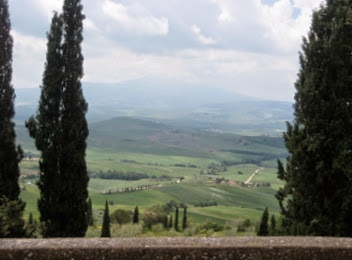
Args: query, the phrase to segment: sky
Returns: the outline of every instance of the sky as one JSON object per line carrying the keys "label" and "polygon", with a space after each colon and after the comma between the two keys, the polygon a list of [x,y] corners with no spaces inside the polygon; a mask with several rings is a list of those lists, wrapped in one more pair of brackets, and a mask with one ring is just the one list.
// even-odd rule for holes
{"label": "sky", "polygon": [[[264,99],[288,101],[292,102],[295,90],[294,85],[299,69],[298,54],[301,48],[302,37],[307,35],[311,22],[312,10],[319,8],[324,0],[138,0],[82,0],[86,17],[84,24],[84,41],[82,47],[84,58],[84,73],[83,83],[106,84],[127,84],[132,81],[152,81],[167,89],[169,81],[174,88],[176,82],[181,85],[201,88],[205,86],[232,90],[237,93]],[[14,45],[13,66],[13,84],[15,88],[32,88],[40,86],[44,67],[46,50],[46,33],[49,29],[53,10],[61,12],[63,0],[9,0]]]}

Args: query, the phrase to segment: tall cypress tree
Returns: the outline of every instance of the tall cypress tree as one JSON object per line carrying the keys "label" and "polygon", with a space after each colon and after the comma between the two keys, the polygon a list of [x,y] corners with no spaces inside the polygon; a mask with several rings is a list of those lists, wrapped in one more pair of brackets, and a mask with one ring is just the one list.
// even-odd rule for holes
{"label": "tall cypress tree", "polygon": [[82,93],[81,80],[83,76],[83,56],[81,50],[83,24],[84,15],[82,13],[83,7],[80,0],[65,0],[63,8],[63,25],[64,31],[63,54],[63,62],[64,68],[62,86],[63,90],[62,94],[62,114],[61,123],[62,128],[61,153],[61,174],[64,178],[65,182],[64,186],[65,208],[68,223],[66,231],[68,236],[84,236],[87,228],[86,216],[87,210],[87,202],[88,192],[87,188],[89,179],[88,176],[85,158],[86,146],[86,140],[88,136],[88,126],[85,116],[88,106]]}
{"label": "tall cypress tree", "polygon": [[87,110],[87,104],[83,96],[80,80],[83,76],[83,58],[81,50],[83,23],[82,5],[79,0],[64,0],[63,15],[54,14],[48,38],[47,60],[44,73],[42,91],[36,118],[32,117],[26,124],[31,136],[35,139],[37,148],[42,152],[40,164],[40,178],[39,187],[41,191],[41,196],[38,204],[41,215],[41,220],[45,226],[43,233],[43,237],[84,237],[88,224],[87,219],[88,206],[87,201],[88,194],[87,187],[89,178],[88,177],[85,159],[86,141],[88,134],[88,129],[85,117]]}
{"label": "tall cypress tree", "polygon": [[348,0],[330,0],[318,10],[313,13],[311,28],[307,38],[303,38],[302,51],[300,58],[301,68],[295,85],[296,89],[295,102],[295,118],[292,124],[288,123],[284,139],[290,155],[287,159],[286,168],[279,160],[278,165],[278,177],[285,182],[285,186],[276,194],[280,204],[284,227],[287,234],[304,235],[352,236],[352,137],[352,57],[352,3]]}
{"label": "tall cypress tree", "polygon": [[65,213],[61,208],[62,197],[62,192],[64,185],[61,174],[60,165],[61,161],[60,158],[62,154],[61,149],[61,145],[62,131],[60,123],[61,119],[62,89],[62,74],[63,68],[61,40],[62,42],[62,18],[55,12],[51,24],[50,32],[46,35],[48,39],[45,69],[43,76],[43,82],[41,88],[41,93],[38,110],[36,118],[32,117],[25,123],[31,136],[35,139],[36,148],[41,151],[41,159],[39,163],[40,169],[40,179],[38,183],[41,194],[38,204],[40,215],[40,221],[44,223],[43,237],[62,237],[61,230],[65,230]]}
{"label": "tall cypress tree", "polygon": [[19,175],[20,173],[18,165],[23,156],[21,148],[16,146],[15,141],[16,136],[14,128],[15,124],[12,120],[15,114],[14,105],[15,93],[11,83],[12,77],[12,60],[13,40],[10,34],[11,26],[8,8],[8,0],[0,0],[0,80],[0,197],[4,196],[11,200],[17,200],[20,192],[18,181]]}

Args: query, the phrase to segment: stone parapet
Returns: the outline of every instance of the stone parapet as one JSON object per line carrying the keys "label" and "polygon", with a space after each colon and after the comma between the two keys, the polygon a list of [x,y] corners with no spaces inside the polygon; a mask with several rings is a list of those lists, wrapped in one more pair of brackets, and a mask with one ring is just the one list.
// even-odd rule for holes
{"label": "stone parapet", "polygon": [[96,260],[101,259],[131,259],[135,260],[142,259],[151,259],[155,260],[160,259],[174,260],[179,259],[219,259],[223,260],[230,259],[266,259],[270,260],[275,259],[317,259],[321,260],[326,259],[352,259],[352,239],[348,238],[299,237],[234,237],[214,238],[192,237],[182,237],[172,238],[162,237],[160,238],[77,238],[53,239],[0,239],[0,259],[23,259],[48,260],[52,259],[56,260],[67,259],[92,259]]}

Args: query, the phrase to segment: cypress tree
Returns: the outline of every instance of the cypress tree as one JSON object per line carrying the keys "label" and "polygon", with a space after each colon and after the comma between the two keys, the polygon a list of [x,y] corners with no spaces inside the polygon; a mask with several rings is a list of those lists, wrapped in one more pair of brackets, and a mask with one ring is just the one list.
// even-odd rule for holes
{"label": "cypress tree", "polygon": [[83,76],[83,56],[81,50],[83,23],[84,16],[81,11],[83,7],[80,0],[65,0],[63,8],[63,25],[64,31],[63,54],[63,62],[64,68],[62,86],[63,90],[62,95],[62,118],[61,116],[62,131],[61,148],[62,146],[61,167],[61,173],[65,181],[65,211],[68,217],[68,223],[67,235],[72,236],[84,236],[87,228],[86,215],[87,211],[88,185],[89,180],[87,170],[85,158],[86,146],[86,140],[88,136],[88,128],[85,116],[88,106],[82,93],[81,80]]}
{"label": "cypress tree", "polygon": [[40,219],[44,224],[43,237],[84,237],[88,224],[87,211],[89,210],[87,202],[88,193],[87,189],[88,177],[85,159],[86,141],[88,134],[88,129],[85,117],[87,110],[87,104],[83,96],[80,80],[83,76],[83,58],[81,50],[83,23],[82,5],[79,0],[64,0],[63,15],[54,14],[48,38],[46,63],[38,110],[36,118],[32,117],[26,124],[30,134],[35,140],[37,148],[41,153],[39,186],[41,194],[38,204],[41,215]]}
{"label": "cypress tree", "polygon": [[265,208],[265,209],[261,218],[260,224],[259,227],[257,234],[259,236],[265,236],[269,235],[269,230],[268,225],[269,217],[268,208]]}
{"label": "cypress tree", "polygon": [[284,187],[280,189],[276,195],[280,205],[283,218],[283,226],[285,234],[300,235],[346,236],[352,236],[352,180],[351,176],[352,162],[352,120],[352,61],[351,57],[352,49],[352,2],[345,0],[330,0],[318,10],[313,13],[311,28],[307,38],[303,38],[302,51],[300,55],[300,69],[296,83],[295,106],[295,117],[293,123],[287,123],[287,130],[283,135],[289,154],[285,168],[282,162],[278,161],[278,177],[285,182]]}
{"label": "cypress tree", "polygon": [[105,209],[103,217],[103,221],[102,228],[101,237],[111,237],[110,228],[110,221],[109,208],[107,200],[106,199]]}
{"label": "cypress tree", "polygon": [[93,211],[91,198],[89,196],[88,203],[87,219],[87,221],[89,226],[94,226],[94,224]]}
{"label": "cypress tree", "polygon": [[35,222],[33,220],[33,216],[32,212],[30,212],[28,220],[28,224],[31,225]]}
{"label": "cypress tree", "polygon": [[135,224],[139,223],[139,210],[137,205],[134,210],[133,219],[133,224]]}
{"label": "cypress tree", "polygon": [[169,225],[170,230],[173,226],[173,220],[172,215],[170,215],[169,224]]}
{"label": "cypress tree", "polygon": [[163,223],[164,229],[168,229],[168,216],[166,215],[165,214]]}
{"label": "cypress tree", "polygon": [[14,89],[11,83],[12,77],[12,60],[13,40],[10,33],[11,29],[8,2],[7,0],[0,0],[0,80],[0,198],[4,196],[10,200],[17,200],[20,192],[18,181],[20,173],[19,167],[18,165],[23,156],[22,149],[18,146],[16,150],[16,144],[15,140],[16,136],[14,126],[13,118],[15,114],[14,105],[15,94]]}
{"label": "cypress tree", "polygon": [[269,231],[270,235],[274,236],[272,235],[276,235],[276,222],[275,215],[272,215],[270,219],[270,233]]}
{"label": "cypress tree", "polygon": [[174,227],[175,231],[179,231],[179,226],[178,228],[179,222],[178,224],[179,220],[179,209],[180,208],[176,207],[175,214],[175,218]]}
{"label": "cypress tree", "polygon": [[187,207],[184,207],[184,212],[183,217],[182,228],[184,231],[187,227]]}
{"label": "cypress tree", "polygon": [[39,106],[36,118],[32,117],[26,123],[30,136],[34,138],[37,149],[41,152],[41,160],[39,161],[40,171],[40,178],[38,185],[41,192],[38,204],[40,215],[40,221],[44,224],[43,233],[43,237],[59,237],[65,234],[60,232],[65,230],[66,220],[64,208],[61,208],[64,184],[60,174],[61,140],[60,111],[62,90],[61,86],[63,65],[62,64],[62,50],[61,46],[62,36],[62,21],[60,16],[55,12],[51,24],[50,32],[46,35],[48,39],[45,69],[43,76]]}

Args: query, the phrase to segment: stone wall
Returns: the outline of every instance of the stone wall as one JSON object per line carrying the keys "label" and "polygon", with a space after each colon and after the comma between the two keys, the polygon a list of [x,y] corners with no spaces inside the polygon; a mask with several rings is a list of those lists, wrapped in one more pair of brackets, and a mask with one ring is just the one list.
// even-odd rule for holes
{"label": "stone wall", "polygon": [[177,237],[179,238],[103,238],[81,239],[77,238],[67,239],[0,239],[0,260],[11,259],[36,259],[34,260],[63,259],[131,259],[135,260],[140,259],[176,259],[219,259],[223,260],[230,259],[301,259],[332,259],[336,260],[341,259],[352,259],[352,239],[348,238],[297,237],[266,237],[202,238]]}

